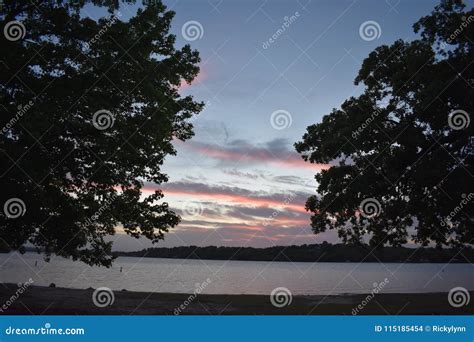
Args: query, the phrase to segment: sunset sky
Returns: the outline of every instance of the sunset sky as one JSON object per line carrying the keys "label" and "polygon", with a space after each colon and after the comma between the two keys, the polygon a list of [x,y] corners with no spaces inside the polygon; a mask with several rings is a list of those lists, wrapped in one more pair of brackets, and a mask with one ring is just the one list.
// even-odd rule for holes
{"label": "sunset sky", "polygon": [[[320,121],[323,116],[350,96],[359,94],[362,90],[352,83],[364,58],[377,46],[390,43],[399,38],[410,40],[416,38],[412,31],[412,24],[431,11],[437,2],[424,0],[360,1],[236,1],[179,1],[164,1],[168,8],[177,12],[171,29],[177,38],[177,47],[189,43],[201,54],[201,73],[191,86],[185,85],[179,91],[184,95],[193,94],[197,100],[207,103],[204,111],[194,119],[195,137],[187,142],[176,142],[177,156],[167,158],[164,168],[170,179],[169,183],[161,186],[171,207],[181,214],[183,221],[157,246],[207,245],[250,246],[260,247],[338,241],[334,231],[314,236],[309,226],[309,214],[303,209],[306,198],[315,192],[316,184],[314,174],[329,165],[311,165],[302,161],[292,145],[301,138],[307,126]],[[143,240],[138,241],[118,235],[114,249],[134,250],[152,246]],[[363,40],[359,33],[360,26],[366,21],[375,21],[380,25],[379,37],[372,40]],[[185,41],[181,28],[189,21],[197,21],[202,27],[202,37],[192,41]],[[272,112],[281,111],[288,121],[272,124]],[[126,20],[136,9],[138,5],[121,8],[122,18]],[[285,20],[292,23],[270,44],[269,39],[281,28]],[[92,17],[102,14],[92,9],[86,13]],[[145,191],[156,190],[156,185],[146,184]]]}

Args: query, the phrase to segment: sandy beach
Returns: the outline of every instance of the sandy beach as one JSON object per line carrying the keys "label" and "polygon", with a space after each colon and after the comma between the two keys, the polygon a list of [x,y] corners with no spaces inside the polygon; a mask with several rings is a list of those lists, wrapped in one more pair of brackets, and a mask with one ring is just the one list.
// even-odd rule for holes
{"label": "sandy beach", "polygon": [[[16,284],[1,284],[0,289],[0,304],[4,305],[0,313],[4,315],[105,315],[242,315],[277,315],[281,314],[290,315],[352,315],[357,306],[364,302],[362,309],[356,310],[358,315],[457,315],[474,314],[474,305],[468,305],[458,308],[454,308],[449,304],[446,293],[404,294],[386,294],[380,293],[368,300],[366,295],[294,296],[288,306],[278,308],[272,305],[269,296],[259,295],[208,295],[200,294],[195,297],[185,294],[114,291],[114,304],[104,307],[96,307],[92,300],[94,289],[78,289],[56,288],[33,286],[29,287],[16,300],[11,300],[18,288]],[[474,297],[474,292],[470,291],[470,296]]]}

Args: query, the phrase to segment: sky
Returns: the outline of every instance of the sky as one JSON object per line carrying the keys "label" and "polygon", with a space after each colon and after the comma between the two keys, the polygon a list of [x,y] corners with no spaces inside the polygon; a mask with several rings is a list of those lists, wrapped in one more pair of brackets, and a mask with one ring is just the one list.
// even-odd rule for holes
{"label": "sky", "polygon": [[[257,1],[243,0],[196,1],[164,0],[165,5],[176,13],[171,30],[176,36],[176,47],[189,44],[201,53],[200,74],[191,85],[183,85],[179,91],[184,95],[193,95],[196,100],[206,103],[205,109],[193,119],[195,135],[190,141],[174,143],[179,154],[167,158],[163,169],[169,176],[169,183],[160,185],[171,208],[182,216],[182,223],[166,234],[164,241],[154,246],[163,247],[194,245],[242,246],[265,247],[277,245],[295,245],[338,241],[337,234],[331,231],[316,235],[312,233],[309,223],[310,215],[304,209],[305,200],[316,192],[315,174],[330,165],[314,165],[304,162],[294,149],[293,144],[301,139],[308,125],[320,122],[323,116],[341,105],[344,100],[363,91],[362,86],[354,86],[354,80],[365,57],[378,46],[391,43],[398,39],[412,40],[417,38],[411,26],[421,17],[428,14],[438,2],[429,0],[336,0]],[[152,246],[149,242],[118,235],[114,238],[116,250],[135,250]],[[124,20],[133,14],[138,4],[120,8]],[[155,190],[157,185],[145,184],[145,192]],[[100,12],[89,11],[92,18]]]}

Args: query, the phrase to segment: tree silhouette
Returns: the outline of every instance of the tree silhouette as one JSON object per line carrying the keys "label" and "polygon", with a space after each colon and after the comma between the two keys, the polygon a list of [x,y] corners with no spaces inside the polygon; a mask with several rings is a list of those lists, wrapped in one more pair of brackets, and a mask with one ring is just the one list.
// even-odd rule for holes
{"label": "tree silhouette", "polygon": [[473,237],[473,159],[472,146],[473,126],[470,122],[470,116],[473,112],[474,58],[473,52],[474,30],[474,11],[466,11],[462,1],[442,1],[431,14],[420,19],[414,26],[415,33],[420,33],[420,39],[409,42],[398,40],[389,46],[384,45],[377,48],[365,59],[354,84],[364,83],[365,87],[362,95],[346,100],[341,107],[324,116],[321,123],[309,126],[301,141],[294,145],[305,160],[316,163],[333,163],[332,167],[316,175],[318,195],[308,198],[305,208],[314,213],[310,222],[315,233],[323,232],[327,229],[336,229],[344,242],[359,243],[367,236],[373,246],[393,245],[398,246],[410,240],[423,245],[434,243],[438,246],[472,243]]}
{"label": "tree silhouette", "polygon": [[[199,54],[187,45],[178,50],[174,46],[176,37],[168,32],[174,15],[159,1],[152,1],[127,21],[122,21],[118,0],[64,1],[4,1],[1,11],[2,26],[0,80],[1,88],[0,187],[1,191],[0,240],[11,249],[21,249],[23,245],[39,247],[47,256],[52,253],[88,263],[109,266],[114,258],[110,254],[112,243],[106,238],[115,233],[117,225],[134,238],[145,237],[156,243],[172,227],[178,224],[180,218],[168,208],[161,191],[145,196],[141,192],[144,182],[162,183],[168,181],[161,169],[165,156],[176,153],[171,139],[187,140],[193,135],[192,126],[188,119],[202,110],[203,104],[194,101],[192,97],[181,97],[177,90],[183,80],[190,83],[198,73]],[[91,8],[86,5],[96,5],[108,11],[100,20],[94,21],[85,15]]]}

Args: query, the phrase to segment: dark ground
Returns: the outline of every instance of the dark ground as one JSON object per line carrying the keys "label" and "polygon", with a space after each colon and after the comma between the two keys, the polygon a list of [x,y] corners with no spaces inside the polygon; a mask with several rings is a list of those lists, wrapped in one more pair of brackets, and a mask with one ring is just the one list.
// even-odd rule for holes
{"label": "dark ground", "polygon": [[[31,286],[22,294],[7,308],[0,306],[0,314],[15,315],[30,315],[34,314],[51,315],[100,315],[104,314],[115,315],[173,315],[178,307],[190,298],[188,294],[156,293],[119,291],[114,291],[115,299],[113,305],[102,308],[96,307],[92,301],[93,289],[72,289]],[[281,314],[292,315],[351,315],[353,310],[365,299],[367,295],[299,296],[294,296],[290,305],[282,308],[276,308],[271,304],[269,296],[261,295],[198,295],[179,314],[211,315],[277,315]],[[474,305],[470,303],[460,308],[451,307],[447,299],[447,293],[405,294],[384,294],[380,293],[375,295],[358,314],[365,315],[461,315],[474,315]],[[1,284],[0,289],[0,305],[5,304],[18,289],[17,284]],[[470,292],[470,296],[474,298],[474,292]]]}

